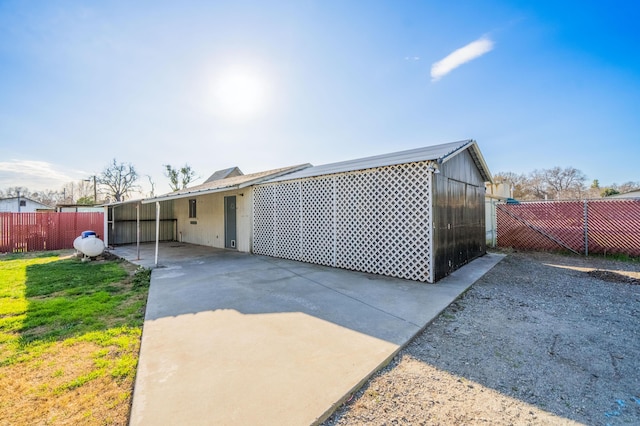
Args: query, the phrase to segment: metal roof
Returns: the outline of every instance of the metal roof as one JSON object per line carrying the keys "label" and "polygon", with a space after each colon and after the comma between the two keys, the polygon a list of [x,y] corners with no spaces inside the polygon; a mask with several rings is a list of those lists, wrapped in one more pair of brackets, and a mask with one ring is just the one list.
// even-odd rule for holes
{"label": "metal roof", "polygon": [[53,210],[56,208],[51,206],[24,196],[10,196],[12,197],[0,198],[0,201],[13,200],[27,200],[31,202],[39,205],[45,208]]}
{"label": "metal roof", "polygon": [[163,195],[151,198],[140,200],[144,204],[152,203],[158,201],[165,201],[175,199],[197,196],[243,188],[262,182],[268,179],[277,177],[307,168],[312,166],[309,164],[302,164],[245,175],[235,176],[204,183],[193,187],[187,188]]}
{"label": "metal roof", "polygon": [[94,207],[116,207],[127,204],[135,204],[143,202],[143,198],[138,198],[136,199],[127,200],[121,201],[115,201],[107,203],[97,205]]}
{"label": "metal roof", "polygon": [[263,183],[268,183],[294,179],[307,178],[325,175],[373,168],[422,161],[434,161],[438,163],[443,163],[464,150],[468,149],[484,180],[488,182],[492,181],[491,174],[477,145],[474,140],[464,140],[420,148],[380,155],[358,159],[310,167],[286,175],[273,178]]}

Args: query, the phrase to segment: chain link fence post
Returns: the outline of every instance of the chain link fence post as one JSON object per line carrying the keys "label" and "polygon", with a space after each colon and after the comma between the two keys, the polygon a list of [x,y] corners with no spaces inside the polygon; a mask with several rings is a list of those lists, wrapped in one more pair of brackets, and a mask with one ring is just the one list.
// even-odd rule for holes
{"label": "chain link fence post", "polygon": [[584,238],[585,256],[588,256],[588,200],[584,199]]}

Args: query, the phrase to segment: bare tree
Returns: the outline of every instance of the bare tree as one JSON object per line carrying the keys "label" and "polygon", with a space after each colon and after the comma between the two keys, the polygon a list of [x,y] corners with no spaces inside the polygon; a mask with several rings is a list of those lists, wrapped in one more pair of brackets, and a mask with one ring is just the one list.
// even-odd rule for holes
{"label": "bare tree", "polygon": [[63,186],[63,194],[61,202],[68,204],[72,204],[77,203],[81,199],[86,202],[89,199],[93,199],[94,191],[93,185],[92,181],[88,180],[81,180],[69,182]]}
{"label": "bare tree", "polygon": [[50,206],[55,206],[63,201],[63,196],[61,192],[48,189],[41,191],[32,194],[32,197],[34,200]]}
{"label": "bare tree", "polygon": [[136,181],[138,180],[138,175],[133,165],[122,163],[118,163],[115,158],[114,158],[111,164],[106,167],[100,176],[97,177],[97,182],[107,188],[108,195],[113,197],[114,201],[123,201],[125,195],[134,190],[137,189]]}
{"label": "bare tree", "polygon": [[149,194],[149,197],[153,198],[155,195],[155,183],[150,175],[146,175],[147,178],[151,187],[151,190]]}
{"label": "bare tree", "polygon": [[614,183],[614,187],[622,194],[639,189],[640,189],[640,182],[629,181],[619,185],[615,185]]}
{"label": "bare tree", "polygon": [[188,185],[190,183],[197,179],[195,171],[187,163],[179,169],[172,167],[171,165],[165,164],[165,176],[169,179],[170,183],[170,188],[175,191],[186,188]]}
{"label": "bare tree", "polygon": [[[528,200],[555,199],[578,199],[588,194],[585,183],[587,179],[585,175],[579,170],[572,167],[561,168],[556,166],[550,169],[546,169],[534,170],[527,175],[510,172],[502,172],[494,176],[494,181],[501,183],[508,183],[513,190],[513,197],[517,199]],[[599,187],[599,183],[595,181],[593,183]],[[597,189],[591,192],[597,193]]]}
{"label": "bare tree", "polygon": [[18,193],[23,197],[31,198],[31,192],[28,188],[19,186],[14,186],[16,187],[10,187],[6,189],[5,193],[7,198],[16,197],[18,196]]}
{"label": "bare tree", "polygon": [[522,174],[518,174],[513,172],[501,172],[494,175],[494,182],[504,184],[508,186],[510,190],[511,197],[519,199],[524,199],[527,197],[528,189],[527,179],[526,175]]}
{"label": "bare tree", "polygon": [[573,167],[561,168],[557,166],[550,169],[542,170],[541,174],[548,191],[553,197],[558,199],[565,198],[580,198],[586,189],[585,182],[587,179],[584,173]]}
{"label": "bare tree", "polygon": [[531,172],[530,172],[527,178],[527,183],[528,195],[527,199],[534,200],[545,200],[549,198],[550,194],[547,187],[546,182],[545,184],[544,170],[539,170],[537,169]]}
{"label": "bare tree", "polygon": [[5,190],[0,190],[0,198],[4,198],[17,197],[19,192],[21,197],[28,198],[46,205],[53,206],[63,201],[63,195],[60,191],[56,191],[49,189],[38,191],[32,191],[25,187],[18,186],[14,187],[10,187]]}

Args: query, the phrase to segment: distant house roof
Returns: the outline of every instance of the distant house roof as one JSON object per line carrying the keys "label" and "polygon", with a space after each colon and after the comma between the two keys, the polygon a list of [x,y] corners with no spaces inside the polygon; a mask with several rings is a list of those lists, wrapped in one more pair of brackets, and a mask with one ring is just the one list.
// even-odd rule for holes
{"label": "distant house roof", "polygon": [[251,174],[234,176],[203,183],[203,184],[155,197],[140,200],[144,204],[161,201],[204,195],[212,193],[244,188],[261,182],[265,180],[301,170],[312,166],[309,164],[302,164],[255,173]]}
{"label": "distant house roof", "polygon": [[640,189],[635,190],[624,193],[623,193],[605,197],[607,198],[636,198],[640,197]]}
{"label": "distant house roof", "polygon": [[19,197],[14,197],[0,198],[0,201],[5,202],[3,201],[15,200],[28,201],[33,204],[36,205],[39,210],[55,210],[55,208],[51,206],[32,199],[27,197],[21,196]]}
{"label": "distant house roof", "polygon": [[272,178],[268,182],[274,182],[302,178],[306,178],[337,173],[408,163],[422,161],[435,161],[440,164],[445,162],[461,151],[468,149],[485,182],[492,182],[491,174],[475,140],[465,140],[459,141],[381,155],[346,161],[310,167],[301,170],[284,176]]}
{"label": "distant house roof", "polygon": [[232,167],[230,168],[216,171],[203,183],[210,183],[210,182],[237,176],[242,176],[243,174],[241,170],[237,167]]}

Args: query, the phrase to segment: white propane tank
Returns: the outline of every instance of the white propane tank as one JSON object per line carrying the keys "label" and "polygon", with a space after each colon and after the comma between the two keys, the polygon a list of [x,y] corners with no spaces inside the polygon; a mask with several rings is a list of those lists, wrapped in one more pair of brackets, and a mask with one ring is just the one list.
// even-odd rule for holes
{"label": "white propane tank", "polygon": [[82,252],[81,247],[81,242],[83,238],[82,236],[79,236],[74,240],[73,245],[73,246],[78,252]]}
{"label": "white propane tank", "polygon": [[100,239],[94,235],[90,235],[85,238],[81,238],[81,240],[79,243],[80,251],[86,255],[86,256],[93,257],[100,255],[104,250],[104,242]]}

